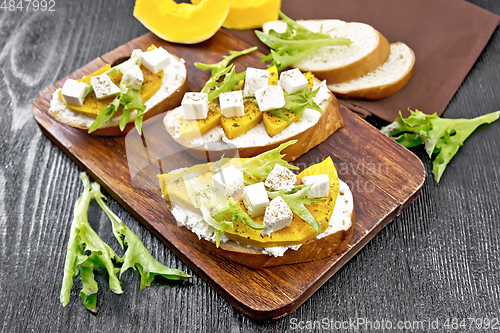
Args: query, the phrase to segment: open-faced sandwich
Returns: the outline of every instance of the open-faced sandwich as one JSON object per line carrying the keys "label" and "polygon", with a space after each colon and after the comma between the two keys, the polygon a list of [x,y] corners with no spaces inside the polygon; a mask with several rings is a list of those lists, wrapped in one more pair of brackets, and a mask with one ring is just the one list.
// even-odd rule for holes
{"label": "open-faced sandwich", "polygon": [[187,73],[183,60],[171,54],[163,48],[152,46],[144,52],[139,49],[133,51],[130,59],[116,66],[106,65],[94,72],[78,80],[67,79],[61,89],[57,89],[53,94],[50,106],[49,113],[60,122],[94,135],[105,136],[113,136],[124,135],[135,126],[140,134],[142,129],[142,122],[167,110],[178,107],[187,88]]}
{"label": "open-faced sandwich", "polygon": [[229,61],[239,55],[250,52],[253,48],[240,52],[233,52],[217,64],[206,65],[197,63],[197,68],[212,69],[212,76],[201,92],[189,92],[185,94],[181,106],[166,114],[164,124],[169,134],[191,154],[201,160],[209,156],[212,161],[237,149],[239,157],[251,157],[274,148],[289,140],[297,140],[296,144],[286,149],[286,160],[292,161],[327,139],[330,135],[344,125],[336,99],[326,86],[326,82],[319,81],[310,73],[303,73],[298,69],[285,70],[279,74],[274,65],[266,70],[248,67],[244,72],[235,74],[233,65],[228,66]]}
{"label": "open-faced sandwich", "polygon": [[189,168],[174,170],[167,174],[160,175],[160,185],[164,198],[179,226],[184,226],[196,234],[204,246],[218,255],[247,266],[258,268],[311,261],[334,255],[345,249],[352,237],[354,226],[354,210],[352,193],[347,185],[339,179],[333,163],[330,157],[317,164],[310,166],[297,175],[290,170],[298,169],[285,161],[281,152],[297,141],[290,141],[270,151],[249,159],[223,159],[214,163],[196,165]]}

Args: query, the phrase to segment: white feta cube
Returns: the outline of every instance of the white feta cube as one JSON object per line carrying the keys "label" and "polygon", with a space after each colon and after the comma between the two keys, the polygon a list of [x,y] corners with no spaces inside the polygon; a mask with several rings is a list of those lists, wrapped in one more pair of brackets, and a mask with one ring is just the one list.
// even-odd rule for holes
{"label": "white feta cube", "polygon": [[269,85],[259,89],[255,92],[255,96],[260,110],[263,111],[267,111],[280,108],[284,106],[285,102],[283,90],[281,87],[273,85]]}
{"label": "white feta cube", "polygon": [[131,54],[131,58],[137,58],[140,62],[141,58],[141,57],[144,52],[140,49],[134,49]]}
{"label": "white feta cube", "polygon": [[123,76],[130,68],[131,68],[138,63],[138,58],[134,57],[133,57],[122,63],[117,66]]}
{"label": "white feta cube", "polygon": [[284,200],[281,196],[278,196],[270,202],[265,211],[263,222],[265,227],[262,231],[262,235],[266,235],[268,236],[272,233],[282,229],[289,226],[293,218],[293,213]]}
{"label": "white feta cube", "polygon": [[184,118],[192,120],[201,119],[206,119],[208,112],[209,108],[208,101],[208,94],[206,93],[190,92],[186,92],[181,102],[183,113]]}
{"label": "white feta cube", "polygon": [[113,82],[107,74],[102,74],[97,76],[91,77],[90,81],[96,96],[98,100],[102,99],[117,95],[120,93],[119,87],[113,83]]}
{"label": "white feta cube", "polygon": [[329,196],[329,176],[326,174],[322,174],[320,175],[305,176],[301,180],[302,184],[308,185],[312,184],[311,188],[309,189],[307,197],[310,198],[321,198]]}
{"label": "white feta cube", "polygon": [[282,72],[280,76],[280,81],[281,85],[286,92],[290,94],[298,92],[305,88],[307,86],[308,82],[307,78],[305,77],[299,69],[295,68],[287,71]]}
{"label": "white feta cube", "polygon": [[170,54],[166,50],[160,47],[153,50],[141,53],[141,64],[154,74],[156,74],[162,70],[170,64]]}
{"label": "white feta cube", "polygon": [[221,93],[219,96],[219,102],[221,110],[223,116],[229,118],[235,117],[239,117],[244,115],[244,106],[242,94],[241,89],[236,91]]}
{"label": "white feta cube", "polygon": [[65,103],[80,106],[82,106],[84,102],[84,96],[83,98],[85,92],[88,87],[88,85],[83,82],[81,82],[71,79],[65,81],[62,89],[61,94],[65,102]]}
{"label": "white feta cube", "polygon": [[327,86],[326,81],[327,80],[323,80],[320,84],[313,83],[313,90],[317,89],[319,85],[319,90],[316,95],[317,96],[313,97],[313,101],[318,105],[319,105],[324,101],[329,99],[331,94],[330,91]]}
{"label": "white feta cube", "polygon": [[125,72],[122,78],[122,83],[128,86],[132,86],[133,89],[137,89],[138,90],[142,86],[144,79],[143,73],[139,66],[135,65],[132,66],[132,67]]}
{"label": "white feta cube", "polygon": [[269,84],[269,72],[266,70],[258,69],[249,67],[246,71],[246,74],[244,88],[244,95],[254,95],[257,90],[266,86]]}
{"label": "white feta cube", "polygon": [[215,188],[223,193],[228,197],[232,197],[237,201],[241,200],[243,194],[244,182],[244,177],[242,172],[233,165],[232,165],[212,176],[212,184]]}
{"label": "white feta cube", "polygon": [[271,188],[275,190],[280,190],[284,189],[289,190],[293,189],[296,183],[296,175],[291,171],[287,168],[279,164],[275,164],[273,169],[268,176],[265,182],[265,186]]}
{"label": "white feta cube", "polygon": [[265,210],[269,203],[269,201],[265,187],[263,182],[258,183],[254,184],[244,187],[243,196],[243,202],[245,206],[250,217],[254,217],[262,215],[265,213]]}

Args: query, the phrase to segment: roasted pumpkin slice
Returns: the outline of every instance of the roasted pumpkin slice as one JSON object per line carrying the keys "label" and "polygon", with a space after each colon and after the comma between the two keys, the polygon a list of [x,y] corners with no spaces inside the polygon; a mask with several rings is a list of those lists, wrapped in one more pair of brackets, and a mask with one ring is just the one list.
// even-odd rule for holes
{"label": "roasted pumpkin slice", "polygon": [[263,122],[267,132],[269,136],[273,137],[281,132],[292,123],[297,121],[301,118],[297,114],[290,110],[286,110],[282,113],[290,119],[290,122],[287,120],[275,115],[268,112],[264,112],[263,118]]}
{"label": "roasted pumpkin slice", "polygon": [[[262,247],[284,246],[301,244],[308,240],[317,236],[316,232],[311,226],[294,214],[293,219],[289,227],[285,228],[273,233],[269,236],[262,236],[261,231],[252,229],[244,224],[237,222],[232,229],[226,229],[225,233],[228,238],[251,246]],[[299,174],[297,178],[299,180],[305,176],[321,174],[328,174],[330,181],[329,197],[323,202],[319,202],[305,206],[321,226],[321,232],[325,231],[328,226],[330,218],[334,208],[339,189],[339,181],[337,173],[330,156],[322,162],[306,169]],[[209,171],[209,164],[203,164],[194,166],[178,174],[168,174],[160,175],[160,184],[165,198],[190,210],[201,214],[198,209],[194,208],[187,194],[182,177],[184,174],[195,173],[201,174],[207,185],[211,183],[211,178],[214,173]],[[263,216],[252,218],[256,223],[263,224]],[[240,200],[239,204],[245,210],[243,203]],[[238,162],[243,162],[247,159],[236,160]]]}
{"label": "roasted pumpkin slice", "polygon": [[220,108],[214,101],[209,101],[209,110],[206,119],[192,120],[187,120],[182,116],[179,117],[179,133],[185,140],[189,141],[199,137],[203,135],[212,129],[220,124],[222,115]]}
{"label": "roasted pumpkin slice", "polygon": [[278,71],[276,66],[274,64],[273,66],[267,69],[268,72],[269,70],[269,85],[277,85],[279,77],[278,75]]}
{"label": "roasted pumpkin slice", "polygon": [[230,139],[233,139],[245,133],[249,130],[254,127],[262,120],[263,114],[260,110],[256,104],[250,101],[245,101],[244,104],[245,114],[240,117],[234,117],[230,118],[222,117],[221,120],[221,124],[227,137]]}
{"label": "roasted pumpkin slice", "polygon": [[308,81],[307,87],[311,89],[311,90],[313,89],[313,85],[315,78],[315,76],[311,73],[313,72],[305,72],[307,73],[303,73],[303,74],[306,78]]}

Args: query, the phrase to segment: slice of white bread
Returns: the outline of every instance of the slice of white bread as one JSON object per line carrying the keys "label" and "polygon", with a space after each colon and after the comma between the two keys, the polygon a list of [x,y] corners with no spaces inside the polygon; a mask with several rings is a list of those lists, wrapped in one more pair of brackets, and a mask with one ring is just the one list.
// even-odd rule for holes
{"label": "slice of white bread", "polygon": [[307,241],[298,248],[294,247],[258,248],[245,245],[228,239],[223,235],[219,249],[214,245],[215,233],[213,228],[203,221],[203,217],[198,213],[190,211],[166,199],[166,203],[171,209],[173,215],[180,227],[184,226],[197,235],[204,248],[213,253],[243,265],[258,269],[265,267],[306,262],[320,259],[337,254],[344,250],[351,241],[354,229],[355,216],[352,192],[347,184],[340,181],[339,193],[337,197],[335,207],[332,213],[328,227],[325,232],[312,239]]}
{"label": "slice of white bread", "polygon": [[[351,40],[352,44],[348,46],[325,46],[292,65],[304,72],[311,71],[317,77],[321,79],[326,79],[328,84],[333,84],[348,81],[364,75],[374,70],[384,63],[389,58],[390,48],[389,43],[385,37],[372,27],[363,23],[352,22],[344,23],[338,20],[317,20],[309,23],[300,22],[302,25],[316,29],[323,26],[323,32],[335,37],[345,37]],[[278,29],[283,30],[283,23],[267,23],[263,25],[263,30],[266,34],[274,26]]]}
{"label": "slice of white bread", "polygon": [[415,56],[413,51],[404,43],[398,42],[390,45],[390,55],[387,61],[382,65],[373,71],[361,77],[345,82],[334,84],[329,84],[328,88],[337,95],[344,98],[355,97],[375,100],[387,97],[395,93],[404,87],[409,80],[413,72],[415,61]]}
{"label": "slice of white bread", "polygon": [[[145,101],[146,109],[144,112],[143,122],[163,112],[179,106],[188,86],[187,73],[184,61],[171,54],[171,64],[165,68],[161,87],[149,100]],[[58,89],[53,94],[50,104],[49,113],[58,121],[65,124],[87,133],[89,128],[96,118],[91,117],[68,109],[61,97]],[[135,126],[134,121],[138,113],[135,110],[130,113],[130,119],[123,131],[119,129],[119,122],[122,115],[114,116],[90,135],[105,136],[122,136],[128,133]]]}
{"label": "slice of white bread", "polygon": [[[164,118],[164,124],[171,137],[181,145],[191,155],[201,160],[207,160],[208,155],[212,161],[219,159],[222,155],[233,156],[236,147],[240,158],[252,157],[277,147],[281,144],[290,140],[299,140],[295,144],[288,147],[283,151],[286,160],[292,161],[299,157],[325,140],[338,129],[344,126],[343,120],[339,109],[338,102],[334,95],[329,92],[329,97],[319,104],[323,114],[311,109],[306,109],[301,119],[287,127],[280,133],[272,137],[267,134],[263,122],[261,122],[244,134],[234,139],[230,140],[226,137],[221,124],[200,137],[190,141],[187,141],[179,135],[179,123],[178,119],[182,114],[182,106],[167,113]],[[321,84],[316,80],[315,85]]]}

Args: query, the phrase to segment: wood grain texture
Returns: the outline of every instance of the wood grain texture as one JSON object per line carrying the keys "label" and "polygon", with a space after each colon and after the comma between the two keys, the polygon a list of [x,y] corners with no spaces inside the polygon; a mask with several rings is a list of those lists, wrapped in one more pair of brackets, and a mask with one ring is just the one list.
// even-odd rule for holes
{"label": "wood grain texture", "polygon": [[[33,102],[42,90],[103,54],[147,32],[132,16],[133,1],[62,1],[57,1],[56,13],[0,13],[0,99],[0,274],[0,332],[187,332],[297,332],[297,323],[326,319],[334,321],[364,318],[374,321],[428,320],[471,317],[492,318],[499,317],[500,299],[499,268],[500,231],[498,223],[500,197],[498,193],[500,149],[500,124],[496,123],[477,132],[469,139],[448,167],[438,187],[429,175],[417,200],[363,248],[300,307],[289,316],[269,324],[256,323],[233,307],[197,275],[187,283],[174,285],[163,280],[140,292],[139,274],[127,271],[123,278],[124,295],[116,295],[108,290],[105,273],[97,271],[99,313],[94,316],[85,310],[77,296],[80,285],[75,285],[69,306],[61,308],[58,298],[73,206],[82,189],[78,176],[80,168],[42,134],[31,115]],[[500,76],[500,36],[497,30],[444,113],[444,117],[453,118],[473,117],[500,109],[498,83]],[[111,207],[140,238],[155,257],[166,265],[194,273],[156,237],[124,210],[115,200],[110,199]],[[92,204],[89,217],[92,225],[103,239],[121,255],[105,216]],[[500,15],[500,3],[495,0],[473,0],[478,5]],[[423,150],[416,151],[430,175],[429,161]],[[368,120],[378,127],[386,123],[371,116]],[[461,332],[475,332],[473,328]]]}
{"label": "wood grain texture", "polygon": [[[234,306],[253,319],[264,321],[274,320],[292,312],[301,304],[401,211],[402,207],[415,199],[425,179],[422,163],[410,152],[386,137],[377,130],[345,108],[341,111],[345,126],[321,144],[293,163],[303,169],[330,156],[335,159],[342,179],[349,184],[353,194],[357,219],[353,238],[347,249],[335,257],[302,264],[282,266],[256,270],[223,259],[212,253],[211,248],[198,240],[196,236],[185,228],[179,228],[161,198],[161,193],[153,182],[157,174],[164,173],[182,166],[189,166],[203,162],[194,159],[170,137],[163,125],[163,114],[146,121],[142,138],[132,131],[124,138],[116,137],[112,139],[93,137],[57,122],[48,113],[52,92],[63,84],[64,79],[45,90],[34,102],[33,113],[44,134],[106,189],[123,206],[169,246],[171,250]],[[240,50],[249,47],[224,31],[220,31],[208,41],[196,46],[185,47],[167,43],[150,34],[139,37],[95,60],[73,73],[70,77],[80,77],[94,71],[106,62],[111,64],[127,55],[137,48],[145,49],[151,45],[161,46],[190,63],[201,61],[215,62],[231,50]],[[203,71],[194,68],[188,72],[189,86],[198,92],[207,80]],[[143,169],[139,164],[149,161],[147,178],[152,181],[141,185],[128,169]],[[236,64],[255,67],[260,65],[260,54],[251,54],[237,60]]]}

